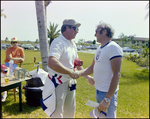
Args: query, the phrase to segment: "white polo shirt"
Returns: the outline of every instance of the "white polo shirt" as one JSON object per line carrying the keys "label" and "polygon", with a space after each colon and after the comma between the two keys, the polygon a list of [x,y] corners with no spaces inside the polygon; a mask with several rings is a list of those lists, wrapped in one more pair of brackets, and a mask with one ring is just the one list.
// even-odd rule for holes
{"label": "white polo shirt", "polygon": [[[93,71],[93,74],[95,82],[95,88],[100,91],[107,92],[108,92],[113,74],[111,67],[111,62],[110,64],[111,59],[118,57],[122,57],[123,55],[122,49],[121,48],[118,44],[113,41],[108,42],[105,46],[101,47],[100,46],[98,47],[96,52],[95,55],[95,63]],[[119,84],[116,90],[116,92],[119,88]]]}
{"label": "white polo shirt", "polygon": [[[60,62],[61,63],[66,67],[70,68],[68,69],[73,69],[74,67],[74,61],[76,57],[78,58],[76,45],[75,44],[73,41],[68,40],[62,35],[60,35],[60,36],[53,40],[52,45],[51,43],[50,49],[49,56],[53,56],[57,58]],[[53,72],[56,72],[50,68],[47,65],[47,69]],[[70,75],[64,74],[62,74],[57,72],[57,74],[68,76]]]}

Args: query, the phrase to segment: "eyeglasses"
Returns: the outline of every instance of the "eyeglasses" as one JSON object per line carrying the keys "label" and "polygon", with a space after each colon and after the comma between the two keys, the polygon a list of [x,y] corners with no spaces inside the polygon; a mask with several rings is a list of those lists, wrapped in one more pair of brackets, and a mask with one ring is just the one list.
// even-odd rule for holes
{"label": "eyeglasses", "polygon": [[17,42],[12,42],[12,44],[19,43]]}
{"label": "eyeglasses", "polygon": [[80,30],[76,27],[71,27],[75,30],[73,31],[78,31]]}
{"label": "eyeglasses", "polygon": [[96,33],[102,29],[98,29],[94,31],[96,32]]}

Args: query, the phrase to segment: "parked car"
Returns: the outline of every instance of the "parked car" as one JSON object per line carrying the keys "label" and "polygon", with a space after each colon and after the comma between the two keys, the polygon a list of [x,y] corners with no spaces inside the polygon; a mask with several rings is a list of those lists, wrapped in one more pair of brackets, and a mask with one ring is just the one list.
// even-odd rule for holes
{"label": "parked car", "polygon": [[22,45],[18,44],[19,47],[22,47],[20,46]]}
{"label": "parked car", "polygon": [[89,45],[91,46],[86,46],[87,50],[88,49],[96,50],[98,46],[99,45]]}
{"label": "parked car", "polygon": [[34,47],[30,44],[23,44],[22,47],[23,48],[26,50],[28,49],[29,50],[34,50]]}
{"label": "parked car", "polygon": [[32,50],[34,50],[34,47],[30,44],[26,44],[25,49]]}
{"label": "parked car", "polygon": [[142,53],[143,49],[141,48],[139,49],[137,49],[136,52],[138,52],[140,55]]}
{"label": "parked car", "polygon": [[11,47],[11,44],[6,44],[7,49],[8,48]]}
{"label": "parked car", "polygon": [[82,46],[80,45],[75,46],[77,47],[77,50],[81,50],[82,48]]}
{"label": "parked car", "polygon": [[6,45],[6,49],[12,46],[10,45],[12,44],[5,43],[3,44]]}
{"label": "parked car", "polygon": [[1,49],[6,50],[6,45],[5,44],[1,44]]}
{"label": "parked car", "polygon": [[39,44],[35,44],[34,47],[35,49],[40,50],[40,45]]}
{"label": "parked car", "polygon": [[83,45],[82,48],[83,49],[87,49],[87,46]]}
{"label": "parked car", "polygon": [[22,44],[21,48],[22,47],[24,50],[26,46],[26,45],[27,44]]}
{"label": "parked car", "polygon": [[96,45],[90,45],[89,49],[96,50],[98,46]]}
{"label": "parked car", "polygon": [[123,52],[134,52],[135,50],[136,49],[132,49],[128,47],[122,47]]}

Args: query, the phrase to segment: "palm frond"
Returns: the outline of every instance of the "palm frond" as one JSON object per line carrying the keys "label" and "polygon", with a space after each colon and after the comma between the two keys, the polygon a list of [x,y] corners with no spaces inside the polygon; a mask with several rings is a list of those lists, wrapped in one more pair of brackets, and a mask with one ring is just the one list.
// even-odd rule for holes
{"label": "palm frond", "polygon": [[58,33],[62,30],[58,30],[57,32],[58,24],[56,24],[49,22],[49,28],[47,29],[48,39],[49,37],[51,41],[49,42],[51,43],[53,39],[54,39],[59,36],[60,36],[60,33]]}
{"label": "palm frond", "polygon": [[2,13],[2,11],[5,9],[1,9],[1,15],[2,17],[3,15],[5,19],[6,17],[6,15]]}
{"label": "palm frond", "polygon": [[149,2],[145,7],[145,9],[149,9]]}
{"label": "palm frond", "polygon": [[[148,9],[149,10],[149,2],[145,7],[145,9]],[[148,12],[145,16],[145,21],[149,15],[149,11]]]}

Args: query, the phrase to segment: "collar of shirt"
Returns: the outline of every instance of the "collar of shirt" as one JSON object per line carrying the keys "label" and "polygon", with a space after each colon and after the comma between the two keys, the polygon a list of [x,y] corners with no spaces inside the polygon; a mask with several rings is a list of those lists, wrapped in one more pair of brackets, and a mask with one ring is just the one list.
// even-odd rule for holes
{"label": "collar of shirt", "polygon": [[67,42],[73,44],[73,41],[71,40],[66,39],[63,35],[61,35],[62,39]]}

